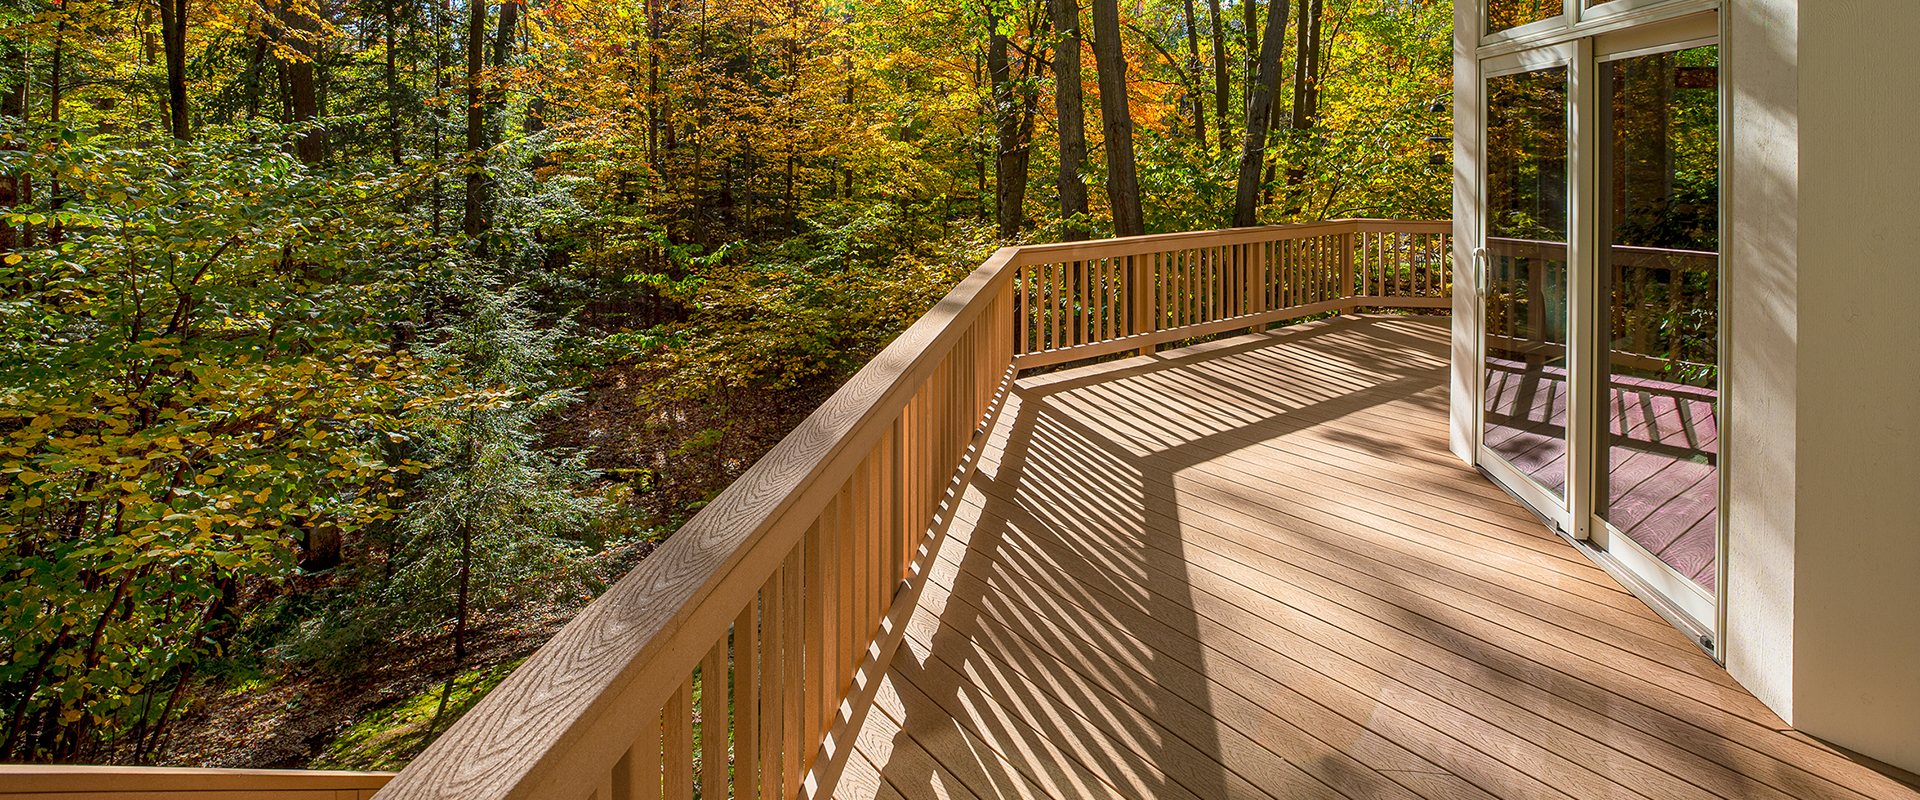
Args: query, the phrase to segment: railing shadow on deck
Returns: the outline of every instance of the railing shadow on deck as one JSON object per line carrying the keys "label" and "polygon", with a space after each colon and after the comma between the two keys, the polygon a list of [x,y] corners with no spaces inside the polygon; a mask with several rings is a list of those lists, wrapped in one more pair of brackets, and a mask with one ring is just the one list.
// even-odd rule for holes
{"label": "railing shadow on deck", "polygon": [[[1163,798],[1312,795],[1323,784],[1367,790],[1379,776],[1340,759],[1285,768],[1274,760],[1247,757],[1267,745],[1215,720],[1258,716],[1262,700],[1240,696],[1202,665],[1214,664],[1197,610],[1193,555],[1183,537],[1187,470],[1256,440],[1311,426],[1385,402],[1400,402],[1444,384],[1444,365],[1345,336],[1329,346],[1343,364],[1379,374],[1379,380],[1358,392],[1318,382],[1311,371],[1236,362],[1234,355],[1340,332],[1320,326],[1186,349],[1174,357],[1020,385],[1009,407],[1004,445],[973,478],[974,517],[960,544],[941,553],[945,592],[909,624],[913,657],[894,660],[894,708],[900,730],[878,772],[896,787],[1013,787],[1008,796],[1141,796]],[[1262,734],[1293,724],[1275,717]],[[965,741],[966,747],[941,748],[941,741]]]}

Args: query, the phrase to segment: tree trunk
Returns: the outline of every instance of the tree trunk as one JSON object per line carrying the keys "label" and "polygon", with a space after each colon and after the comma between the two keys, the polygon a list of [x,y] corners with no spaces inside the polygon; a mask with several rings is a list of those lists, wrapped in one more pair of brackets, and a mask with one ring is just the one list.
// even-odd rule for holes
{"label": "tree trunk", "polygon": [[1127,67],[1120,41],[1117,0],[1094,0],[1092,10],[1094,29],[1093,46],[1099,85],[1108,179],[1107,187],[1116,236],[1144,235],[1144,224],[1138,189],[1126,74]]}
{"label": "tree trunk", "polygon": [[1215,81],[1215,109],[1218,128],[1218,146],[1223,153],[1228,149],[1231,135],[1228,117],[1229,109],[1229,87],[1230,83],[1226,60],[1220,0],[1208,0],[1211,29],[1212,62]]}
{"label": "tree trunk", "polygon": [[463,523],[461,529],[461,552],[456,602],[456,622],[454,634],[456,662],[464,664],[467,656],[467,632],[469,616],[470,579],[472,556],[472,532],[470,523]]}
{"label": "tree trunk", "polygon": [[659,157],[662,119],[661,106],[662,100],[660,88],[660,50],[662,46],[662,29],[660,4],[664,0],[647,0],[644,10],[647,18],[648,58],[647,80],[648,90],[646,109],[647,117],[647,153],[649,163],[657,175],[662,171]]}
{"label": "tree trunk", "polygon": [[[856,113],[854,107],[855,93],[852,65],[850,61],[844,61],[843,65],[846,71],[843,102],[850,114]],[[843,162],[844,199],[851,200],[855,193],[855,172],[851,162]],[[790,224],[797,230],[797,216]],[[831,177],[829,177],[829,196],[832,194]],[[792,158],[789,156],[790,172]]]}
{"label": "tree trunk", "polygon": [[1082,89],[1078,6],[1076,0],[1049,0],[1049,8],[1058,37],[1053,62],[1055,81],[1055,102],[1058,130],[1059,165],[1056,183],[1063,222],[1061,237],[1063,241],[1076,241],[1088,238],[1088,231],[1084,221],[1087,213],[1087,190],[1080,171],[1086,159],[1084,104]]}
{"label": "tree trunk", "polygon": [[141,44],[143,63],[149,66],[153,65],[159,58],[159,45],[152,33],[152,27],[154,23],[154,12],[152,6],[143,6],[141,13],[140,29],[141,33]]}
{"label": "tree trunk", "polygon": [[59,4],[63,13],[62,19],[56,26],[56,33],[49,65],[48,108],[48,119],[57,129],[62,119],[63,84],[64,80],[64,35],[68,27],[68,23],[65,18],[65,5],[64,0]]}
{"label": "tree trunk", "polygon": [[[1242,0],[1243,34],[1245,40],[1244,81],[1241,94],[1243,124],[1250,124],[1250,112],[1254,88],[1258,82],[1258,56],[1261,44],[1258,27],[1258,0]],[[1286,2],[1286,0],[1272,0],[1276,2]]]}
{"label": "tree trunk", "polygon": [[516,0],[507,0],[501,4],[492,53],[492,67],[496,72],[494,82],[495,96],[491,99],[497,103],[502,100],[505,87],[504,70],[512,53],[512,45],[520,9],[520,2]]}
{"label": "tree trunk", "polygon": [[[62,19],[56,26],[56,36],[51,57],[48,93],[48,110],[49,120],[57,130],[61,127],[64,80],[64,36],[70,26],[65,15],[67,9],[65,0],[60,0],[59,6],[62,13]],[[50,210],[57,212],[64,206],[59,173],[55,170],[49,177],[47,191]],[[48,224],[48,243],[54,245],[59,245],[64,237],[63,226],[56,215]],[[32,246],[32,224],[24,225],[23,245]]]}
{"label": "tree trunk", "polygon": [[158,0],[161,17],[163,48],[165,52],[168,119],[169,131],[173,138],[184,141],[189,139],[188,101],[185,82],[186,62],[187,0]]}
{"label": "tree trunk", "polygon": [[[1188,73],[1193,77],[1188,83],[1189,96],[1194,116],[1193,122],[1197,141],[1202,150],[1207,148],[1206,101],[1201,87],[1197,26],[1193,0],[1184,0],[1184,20],[1186,29],[1188,48]],[[1209,0],[1217,4],[1217,0]]]}
{"label": "tree trunk", "polygon": [[1287,12],[1287,0],[1269,0],[1264,39],[1259,53],[1257,75],[1249,105],[1246,130],[1239,159],[1234,216],[1234,227],[1246,227],[1255,224],[1270,109],[1277,83]]}
{"label": "tree trunk", "polygon": [[466,41],[466,96],[465,145],[466,160],[465,191],[462,219],[462,231],[468,237],[479,237],[487,227],[485,216],[488,186],[485,173],[484,154],[486,149],[485,110],[485,93],[482,85],[484,41],[486,29],[487,5],[481,0],[470,0]]}
{"label": "tree trunk", "polygon": [[387,97],[387,124],[389,159],[394,166],[402,165],[402,134],[399,123],[401,94],[396,62],[397,36],[396,7],[390,2],[385,11],[385,64],[385,78]]}
{"label": "tree trunk", "polygon": [[[1319,55],[1321,48],[1321,34],[1322,0],[1299,0],[1299,14],[1296,24],[1296,46],[1291,125],[1300,144],[1305,145],[1306,131],[1313,129],[1317,115]],[[1289,200],[1295,207],[1291,210],[1298,211],[1301,187],[1305,175],[1304,164],[1294,163],[1288,167],[1286,180]]]}
{"label": "tree trunk", "polygon": [[1000,25],[1001,18],[990,11],[986,18],[990,31],[987,61],[996,134],[995,183],[996,217],[998,235],[1004,239],[1016,239],[1022,227],[1025,185],[1027,172],[1028,149],[1020,139],[1019,99],[1016,95],[1008,57],[1008,40]]}
{"label": "tree trunk", "polygon": [[[288,121],[297,124],[313,122],[319,115],[319,98],[316,83],[316,41],[318,23],[303,11],[293,10],[283,4],[279,11],[283,43],[293,52],[293,56],[279,56],[282,72],[288,82]],[[316,129],[301,134],[295,143],[295,154],[303,164],[314,165],[324,160],[326,153],[324,134]]]}
{"label": "tree trunk", "polygon": [[[26,117],[26,94],[30,80],[27,74],[26,51],[16,45],[7,45],[2,57],[18,80],[17,84],[4,87],[4,94],[0,94],[0,115],[24,121]],[[0,208],[12,208],[27,202],[27,183],[31,179],[26,171],[14,174],[0,176]],[[21,245],[17,229],[10,223],[0,222],[0,250],[11,250]],[[6,757],[7,752],[0,749],[0,758]]]}
{"label": "tree trunk", "polygon": [[[441,165],[444,150],[443,137],[448,115],[447,102],[436,102],[434,113],[437,118],[430,125],[432,131],[431,158],[436,168],[431,191],[431,233],[438,238],[443,227],[443,206],[445,195]],[[447,0],[442,0],[433,10],[433,87],[436,100],[445,101],[448,86],[446,77],[448,34],[450,10]]]}

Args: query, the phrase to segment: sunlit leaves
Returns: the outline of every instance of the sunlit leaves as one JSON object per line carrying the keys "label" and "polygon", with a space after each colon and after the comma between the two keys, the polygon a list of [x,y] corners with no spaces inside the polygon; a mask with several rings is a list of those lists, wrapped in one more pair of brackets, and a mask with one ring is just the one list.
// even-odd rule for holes
{"label": "sunlit leaves", "polygon": [[400,426],[399,410],[413,395],[415,360],[383,343],[417,255],[398,239],[359,234],[393,224],[378,207],[342,198],[335,185],[293,163],[278,146],[234,144],[122,149],[82,141],[63,149],[0,151],[0,170],[56,171],[72,186],[74,198],[59,214],[65,241],[4,259],[8,302],[0,308],[0,425],[9,434],[0,456],[0,626],[9,640],[0,658],[0,696],[35,720],[58,720],[54,747],[72,747],[83,730],[118,736],[166,712],[142,694],[184,680],[228,622],[239,582],[287,574],[304,533],[320,526],[347,531],[393,516],[390,475],[420,470],[420,464],[388,463],[379,444]]}

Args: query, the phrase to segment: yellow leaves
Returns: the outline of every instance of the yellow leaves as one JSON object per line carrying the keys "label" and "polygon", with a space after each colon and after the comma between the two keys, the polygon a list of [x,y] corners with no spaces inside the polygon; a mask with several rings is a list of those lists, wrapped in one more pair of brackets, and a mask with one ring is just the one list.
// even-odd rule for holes
{"label": "yellow leaves", "polygon": [[24,257],[18,254],[9,254],[4,259],[5,263],[10,266],[17,265],[24,261]]}

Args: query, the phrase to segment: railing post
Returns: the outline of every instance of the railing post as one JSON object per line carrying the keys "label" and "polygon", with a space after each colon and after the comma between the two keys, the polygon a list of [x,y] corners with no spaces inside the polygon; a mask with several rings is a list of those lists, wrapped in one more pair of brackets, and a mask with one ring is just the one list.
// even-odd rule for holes
{"label": "railing post", "polygon": [[1249,245],[1252,257],[1251,278],[1254,284],[1252,311],[1258,313],[1268,310],[1268,297],[1270,285],[1267,254],[1269,242],[1259,241]]}
{"label": "railing post", "polygon": [[[1355,297],[1354,284],[1354,233],[1343,233],[1340,238],[1341,244],[1341,298]],[[1342,307],[1342,314],[1355,310],[1353,306]]]}
{"label": "railing post", "polygon": [[[1150,275],[1151,258],[1146,256],[1128,255],[1127,260],[1131,314],[1130,333],[1135,335],[1149,333],[1157,327],[1151,323],[1153,293],[1150,286],[1152,279]],[[1145,355],[1153,351],[1150,345],[1139,349],[1136,355]]]}

